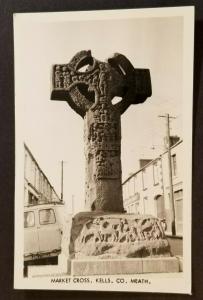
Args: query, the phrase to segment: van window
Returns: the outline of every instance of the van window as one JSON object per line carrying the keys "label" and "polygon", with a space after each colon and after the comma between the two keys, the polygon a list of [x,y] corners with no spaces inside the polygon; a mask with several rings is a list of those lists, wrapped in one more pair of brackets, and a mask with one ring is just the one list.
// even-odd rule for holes
{"label": "van window", "polygon": [[41,225],[52,224],[54,224],[56,222],[54,210],[52,209],[43,209],[39,211],[39,221]]}
{"label": "van window", "polygon": [[32,211],[27,211],[29,212],[24,212],[24,228],[33,227],[35,225],[35,221],[34,212]]}

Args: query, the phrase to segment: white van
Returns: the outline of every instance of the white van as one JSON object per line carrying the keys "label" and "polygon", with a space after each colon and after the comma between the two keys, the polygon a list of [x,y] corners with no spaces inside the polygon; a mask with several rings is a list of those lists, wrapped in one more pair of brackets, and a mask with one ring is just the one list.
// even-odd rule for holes
{"label": "white van", "polygon": [[31,261],[40,259],[50,257],[58,256],[61,251],[61,245],[65,213],[64,208],[64,204],[54,203],[49,204],[41,204],[29,206],[24,208],[24,261]]}

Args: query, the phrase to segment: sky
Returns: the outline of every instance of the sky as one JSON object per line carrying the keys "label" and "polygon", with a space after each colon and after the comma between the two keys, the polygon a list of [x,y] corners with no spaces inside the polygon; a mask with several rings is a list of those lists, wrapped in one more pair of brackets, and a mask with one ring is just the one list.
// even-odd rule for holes
{"label": "sky", "polygon": [[137,105],[131,105],[121,118],[122,137],[121,148],[122,171],[123,181],[130,174],[139,169],[138,161],[142,158],[155,158],[164,150],[163,141],[166,131],[166,121],[158,116],[168,113],[176,118],[171,121],[171,135],[182,136],[183,68],[183,17],[157,17],[113,18],[101,17],[97,18],[81,18],[75,21],[72,14],[63,15],[63,19],[57,18],[53,19],[32,14],[32,17],[21,18],[20,14],[15,16],[15,104],[23,122],[23,140],[31,151],[56,191],[60,195],[60,187],[61,161],[64,160],[64,197],[68,210],[72,210],[72,198],[74,198],[74,211],[76,212],[84,209],[84,186],[85,164],[83,138],[83,119],[72,110],[65,101],[50,101],[51,87],[51,68],[53,64],[68,63],[73,56],[80,50],[91,50],[94,57],[102,61],[106,60],[116,52],[123,54],[131,61],[135,68],[150,68],[152,87],[152,95],[145,103]]}

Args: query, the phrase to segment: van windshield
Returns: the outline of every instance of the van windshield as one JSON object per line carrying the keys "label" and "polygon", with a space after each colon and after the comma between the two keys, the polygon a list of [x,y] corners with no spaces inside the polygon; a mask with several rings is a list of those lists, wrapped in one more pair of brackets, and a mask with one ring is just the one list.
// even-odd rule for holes
{"label": "van windshield", "polygon": [[24,212],[24,228],[33,227],[35,224],[34,212],[32,211],[27,211],[29,212]]}
{"label": "van windshield", "polygon": [[56,222],[54,210],[52,209],[43,209],[39,211],[39,220],[41,225],[54,224]]}

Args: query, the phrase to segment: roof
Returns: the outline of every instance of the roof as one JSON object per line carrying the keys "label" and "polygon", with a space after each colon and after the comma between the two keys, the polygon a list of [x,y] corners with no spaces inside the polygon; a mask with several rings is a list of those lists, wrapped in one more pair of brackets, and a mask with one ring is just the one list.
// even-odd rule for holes
{"label": "roof", "polygon": [[[143,167],[131,175],[126,179],[125,180],[122,184],[123,185],[133,177],[137,174],[142,171],[150,165],[155,163],[157,160],[161,159],[161,156],[168,152],[167,150],[165,151],[156,158],[152,160],[147,164]],[[179,141],[169,148],[171,149],[175,148],[177,146],[181,143],[183,142],[183,140],[179,140]]]}
{"label": "roof", "polygon": [[54,206],[59,206],[57,205],[62,206],[64,206],[64,202],[50,202],[48,203],[43,203],[30,205],[24,206],[24,208],[25,210],[31,208],[35,208],[33,209],[38,208],[41,207],[39,208]]}
{"label": "roof", "polygon": [[30,156],[37,166],[40,171],[43,175],[46,180],[53,191],[59,199],[60,199],[60,198],[54,188],[53,185],[52,185],[47,177],[40,167],[38,163],[30,150],[26,144],[27,143],[24,143],[24,147],[27,152],[28,152]]}

